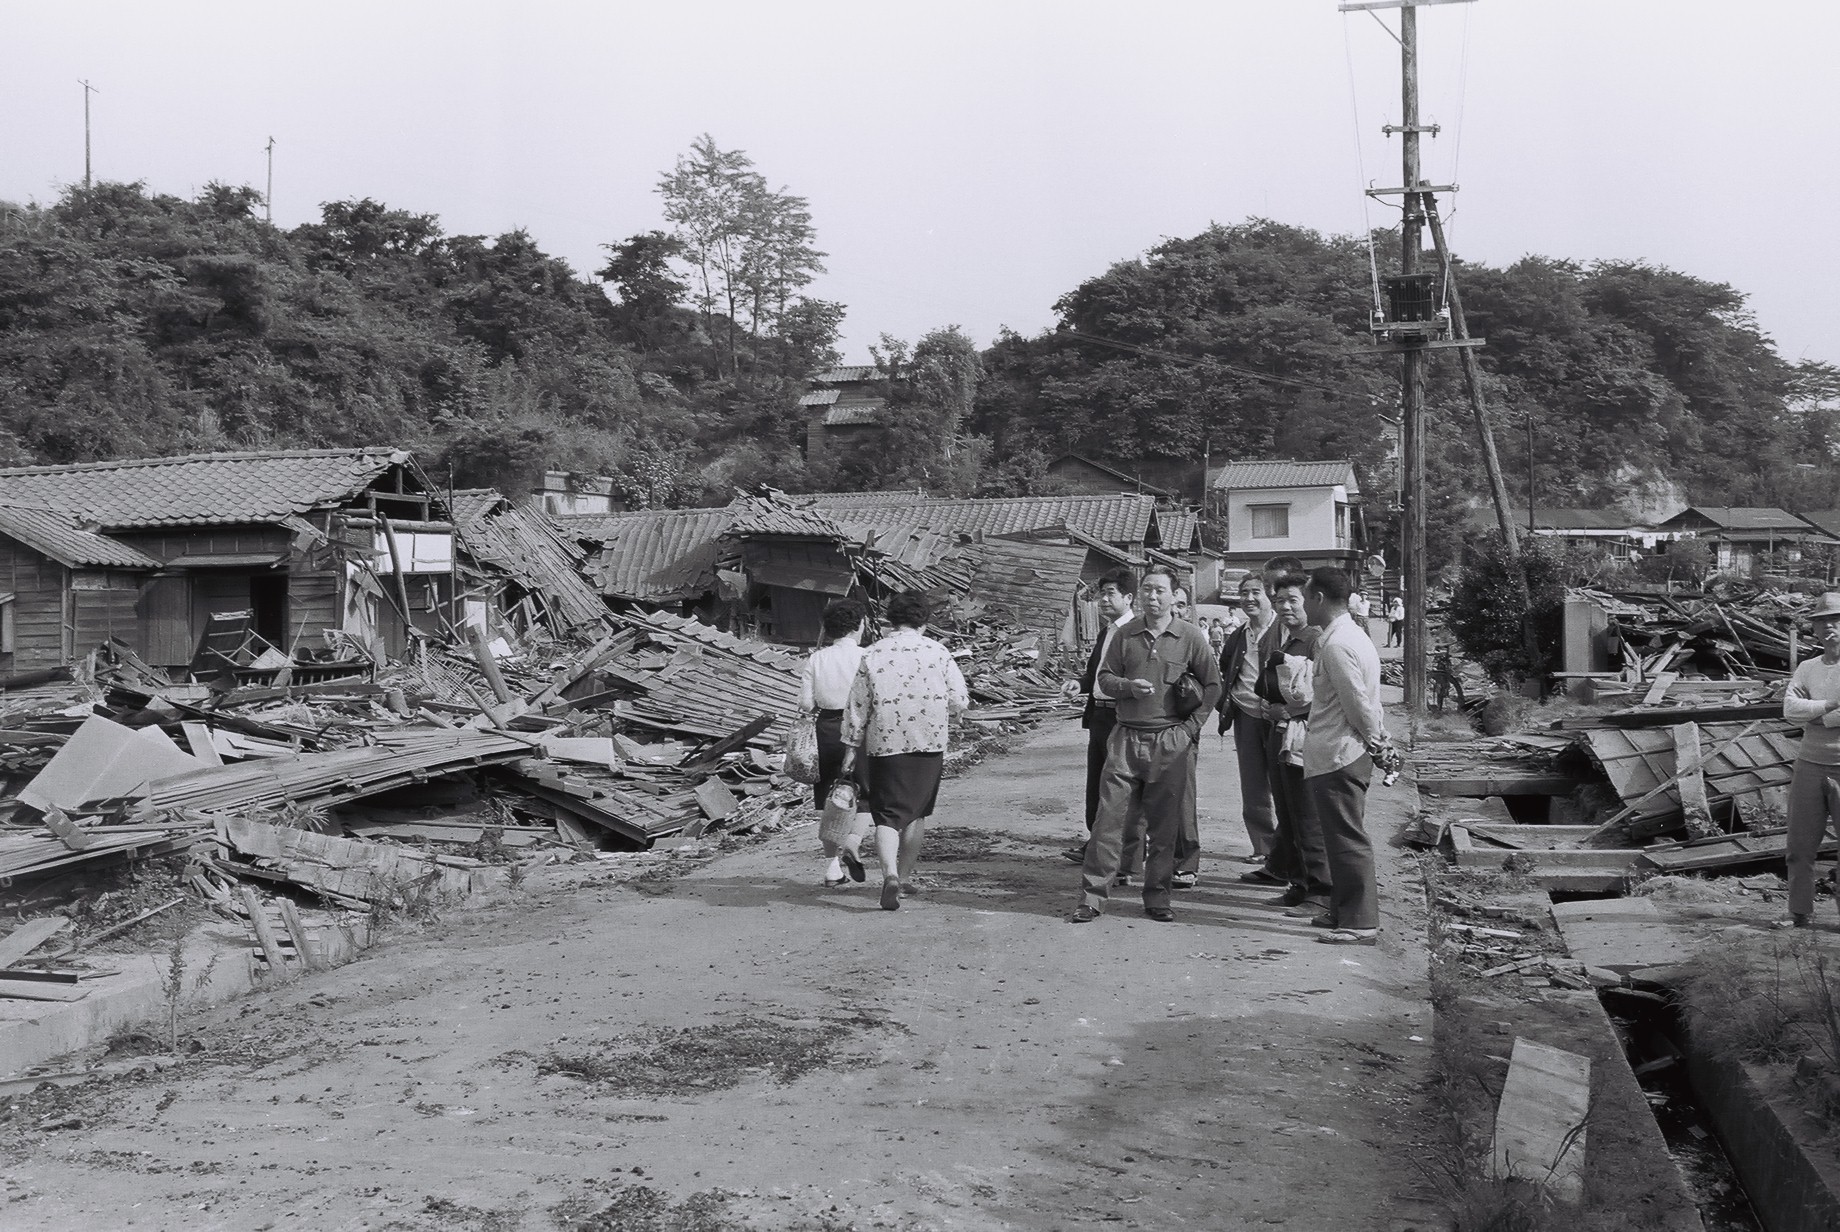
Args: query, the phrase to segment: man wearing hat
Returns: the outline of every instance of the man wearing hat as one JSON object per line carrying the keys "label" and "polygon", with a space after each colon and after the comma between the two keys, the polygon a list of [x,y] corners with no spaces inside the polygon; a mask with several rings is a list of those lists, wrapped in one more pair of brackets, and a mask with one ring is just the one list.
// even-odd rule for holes
{"label": "man wearing hat", "polygon": [[1790,920],[1785,923],[1798,928],[1809,927],[1813,910],[1815,857],[1831,819],[1840,827],[1840,592],[1823,593],[1809,617],[1822,655],[1794,665],[1783,707],[1784,718],[1803,725],[1803,734],[1789,789],[1787,847]]}

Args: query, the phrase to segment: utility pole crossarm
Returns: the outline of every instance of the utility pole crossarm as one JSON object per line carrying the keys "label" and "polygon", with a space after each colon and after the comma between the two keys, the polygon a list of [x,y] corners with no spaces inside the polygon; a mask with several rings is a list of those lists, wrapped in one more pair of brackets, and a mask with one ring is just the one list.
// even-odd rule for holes
{"label": "utility pole crossarm", "polygon": [[1378,10],[1423,7],[1423,6],[1473,2],[1473,0],[1346,0],[1337,6],[1340,12]]}

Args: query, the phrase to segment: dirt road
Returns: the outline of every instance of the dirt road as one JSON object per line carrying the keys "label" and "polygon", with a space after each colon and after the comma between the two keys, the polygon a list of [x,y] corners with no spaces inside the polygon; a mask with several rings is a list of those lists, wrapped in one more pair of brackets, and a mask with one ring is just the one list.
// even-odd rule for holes
{"label": "dirt road", "polygon": [[[1313,944],[1315,931],[1261,903],[1271,894],[1233,882],[1244,850],[1230,749],[1207,735],[1203,761],[1203,886],[1177,898],[1177,924],[1151,923],[1129,896],[1095,925],[1066,925],[1078,873],[1057,854],[1078,831],[1081,731],[1060,721],[945,785],[925,894],[886,914],[869,887],[824,891],[811,827],[723,855],[681,878],[618,885],[578,865],[526,886],[520,903],[456,913],[341,970],[299,980],[189,1024],[217,1053],[73,1108],[65,1129],[12,1139],[0,1227],[58,1229],[540,1229],[590,1222],[596,1228],[1049,1229],[1090,1227],[1360,1229],[1394,1227],[1391,1198],[1416,1188],[1411,1108],[1431,1053],[1420,919],[1409,864],[1386,859],[1384,944],[1357,950]],[[1403,815],[1403,789],[1375,790],[1369,819],[1388,835]]]}

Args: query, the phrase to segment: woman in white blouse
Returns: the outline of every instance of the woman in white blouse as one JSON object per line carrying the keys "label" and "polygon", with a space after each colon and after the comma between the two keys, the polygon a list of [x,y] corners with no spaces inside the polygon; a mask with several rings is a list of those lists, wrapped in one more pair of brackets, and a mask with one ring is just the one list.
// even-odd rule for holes
{"label": "woman in white blouse", "polygon": [[1787,847],[1789,924],[1800,929],[1809,926],[1813,910],[1815,857],[1831,820],[1840,824],[1840,592],[1823,593],[1810,616],[1816,641],[1821,645],[1822,655],[1794,666],[1782,709],[1786,719],[1803,724],[1803,734],[1789,789]]}
{"label": "woman in white blouse", "polygon": [[[829,605],[820,622],[827,644],[812,653],[804,668],[798,705],[801,713],[816,713],[819,776],[815,788],[815,805],[822,811],[833,786],[842,778],[847,751],[841,737],[844,710],[865,652],[860,644],[866,631],[866,612],[861,602],[845,599]],[[866,790],[858,773],[858,822],[843,845],[826,840],[823,844],[828,863],[823,884],[832,888],[844,885],[846,866],[849,878],[862,883],[866,875],[860,857],[860,843],[872,827]]]}
{"label": "woman in white blouse", "polygon": [[927,819],[934,811],[947,743],[949,715],[967,708],[969,695],[962,675],[947,648],[922,633],[931,612],[927,597],[918,593],[904,593],[889,599],[886,616],[894,631],[866,650],[847,702],[841,741],[866,762],[866,774],[875,826],[876,845],[884,876],[879,905],[885,910],[898,910],[903,890],[911,887]]}

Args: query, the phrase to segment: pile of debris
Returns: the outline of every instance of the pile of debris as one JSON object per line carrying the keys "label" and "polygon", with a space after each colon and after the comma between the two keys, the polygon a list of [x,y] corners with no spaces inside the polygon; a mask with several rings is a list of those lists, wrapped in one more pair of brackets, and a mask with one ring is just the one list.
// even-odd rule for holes
{"label": "pile of debris", "polygon": [[[595,623],[576,645],[470,637],[470,646],[420,644],[409,661],[362,679],[247,687],[174,681],[118,645],[63,678],[0,694],[0,909],[31,915],[83,895],[89,875],[118,869],[134,857],[185,855],[182,886],[200,901],[247,922],[258,963],[314,962],[302,910],[371,912],[477,893],[515,864],[602,851],[642,851],[671,836],[777,827],[808,791],[782,774],[779,746],[798,699],[802,658],[670,613],[630,613]],[[973,737],[1070,710],[1050,647],[1001,627],[981,623],[943,635],[961,663],[975,702],[960,724]],[[59,950],[23,966],[0,961],[0,998],[71,999],[84,991],[51,981]],[[23,960],[67,920],[48,915],[45,926],[0,940],[6,956]]]}

